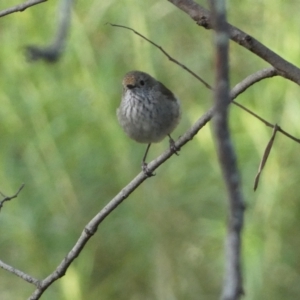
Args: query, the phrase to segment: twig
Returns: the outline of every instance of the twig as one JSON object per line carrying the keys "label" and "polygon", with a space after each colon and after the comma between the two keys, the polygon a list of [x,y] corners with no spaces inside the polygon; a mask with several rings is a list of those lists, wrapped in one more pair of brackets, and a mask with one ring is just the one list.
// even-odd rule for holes
{"label": "twig", "polygon": [[267,145],[266,150],[265,148],[264,154],[260,163],[257,175],[256,174],[254,185],[254,191],[257,189],[259,182],[260,175],[265,165],[268,158],[274,142],[276,134],[278,130],[278,128],[277,124],[275,124],[273,132],[270,140]]}
{"label": "twig", "polygon": [[213,88],[204,80],[191,70],[181,63],[172,57],[160,46],[147,38],[135,30],[129,27],[122,25],[107,23],[110,24],[112,26],[117,27],[124,28],[129,30],[133,32],[137,35],[141,37],[160,50],[168,59],[181,67],[189,73],[196,78],[205,85],[208,89],[212,90]]}
{"label": "twig", "polygon": [[[269,63],[275,68],[277,69],[280,75],[300,85],[300,69],[294,65],[284,59],[251,36],[237,28],[228,23],[227,23],[229,34],[229,38],[241,46],[247,49]],[[212,29],[211,16],[210,12],[194,1],[192,0],[167,0],[186,13],[200,26],[204,27],[206,29]]]}
{"label": "twig", "polygon": [[60,0],[59,13],[58,22],[58,27],[56,35],[53,42],[47,46],[43,46],[29,45],[25,47],[27,59],[30,61],[36,61],[42,59],[48,62],[52,63],[57,61],[61,56],[64,50],[69,29],[70,25],[72,4],[73,4],[73,0]]}
{"label": "twig", "polygon": [[252,74],[247,77],[242,81],[237,84],[231,91],[231,99],[233,100],[237,97],[233,97],[232,94],[234,93],[235,89],[238,89],[240,91],[244,91],[254,84],[264,79],[273,77],[279,75],[277,70],[273,67],[269,67],[258,71]]}
{"label": "twig", "polygon": [[16,275],[26,281],[30,283],[35,285],[37,288],[39,285],[39,280],[38,280],[27,274],[21,271],[14,268],[0,260],[0,266],[1,268],[10,272]]}
{"label": "twig", "polygon": [[229,218],[226,241],[225,274],[221,300],[239,300],[243,292],[243,286],[241,260],[241,247],[242,241],[241,234],[243,226],[245,205],[242,192],[239,172],[237,164],[235,151],[230,137],[230,133],[228,121],[228,111],[231,101],[229,91],[229,74],[228,51],[229,46],[228,29],[226,25],[226,15],[225,0],[211,0],[210,2],[212,7],[214,28],[216,32],[215,43],[216,86],[214,96],[215,100],[214,129],[219,160],[228,195]]}
{"label": "twig", "polygon": [[35,5],[48,1],[46,0],[30,0],[20,4],[19,4],[13,7],[0,11],[0,17],[1,17],[17,12],[22,12],[28,8]]}
{"label": "twig", "polygon": [[9,201],[13,199],[18,197],[19,194],[24,187],[25,184],[23,183],[19,188],[17,192],[12,196],[5,196],[1,191],[0,194],[4,197],[0,202],[0,211],[4,204],[4,202]]}
{"label": "twig", "polygon": [[[256,114],[248,109],[246,107],[242,106],[243,109],[253,116],[258,119],[267,126],[273,128],[273,129],[276,128],[276,131],[280,132],[284,135],[298,143],[300,143],[300,139],[297,138],[293,136],[284,130],[278,125],[277,124],[273,124],[267,121]],[[234,104],[240,107],[242,105],[234,101],[232,101]]]}

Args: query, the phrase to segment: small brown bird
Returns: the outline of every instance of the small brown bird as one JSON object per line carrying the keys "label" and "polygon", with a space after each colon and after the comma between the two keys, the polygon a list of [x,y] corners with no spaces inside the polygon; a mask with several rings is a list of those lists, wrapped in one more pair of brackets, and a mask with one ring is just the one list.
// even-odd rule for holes
{"label": "small brown bird", "polygon": [[145,174],[149,176],[154,175],[147,169],[146,157],[151,144],[159,142],[167,136],[170,138],[170,146],[176,154],[176,149],[174,146],[174,142],[170,135],[178,124],[180,120],[181,113],[179,100],[175,97],[173,93],[160,82],[148,74],[140,71],[131,71],[124,76],[123,83],[123,92],[120,106],[117,110],[118,121],[127,135],[132,139],[140,143],[147,143],[148,145],[142,161],[142,168]]}

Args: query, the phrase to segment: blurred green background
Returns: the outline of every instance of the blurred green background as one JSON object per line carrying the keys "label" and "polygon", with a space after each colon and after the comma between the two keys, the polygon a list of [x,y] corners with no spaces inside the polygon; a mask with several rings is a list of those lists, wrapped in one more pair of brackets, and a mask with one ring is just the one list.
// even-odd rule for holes
{"label": "blurred green background", "polygon": [[[55,64],[25,62],[23,49],[26,44],[49,44],[56,29],[57,1],[51,1],[0,19],[0,105],[0,191],[11,196],[24,181],[25,187],[17,199],[5,204],[0,214],[0,259],[38,278],[43,278],[54,270],[74,244],[88,221],[139,172],[145,146],[128,139],[118,124],[115,113],[121,98],[121,80],[126,72],[136,69],[150,73],[164,83],[181,99],[183,111],[181,124],[173,134],[174,139],[183,134],[211,105],[211,94],[203,85],[165,57],[154,47],[129,31],[104,24],[108,22],[131,26],[160,45],[174,57],[213,85],[213,32],[200,28],[187,16],[167,1],[151,0],[77,1],[73,11],[72,24],[66,50],[61,60]],[[157,175],[146,182],[107,218],[62,279],[58,281],[45,292],[42,299],[88,300],[128,300],[218,299],[222,284],[224,268],[224,238],[226,231],[227,202],[211,133],[211,125],[207,125],[196,137],[181,150],[179,157],[174,156],[156,171]],[[253,192],[252,187],[259,163],[272,130],[237,107],[232,107],[231,114],[232,137],[237,151],[247,207],[243,240],[243,258],[246,299],[300,299],[300,204],[299,185],[300,145],[278,134],[257,192]],[[298,1],[267,0],[263,1],[233,0],[228,2],[228,17],[231,23],[250,34],[294,64],[300,65],[300,51],[299,34],[300,22]],[[300,137],[299,116],[300,112],[299,87],[283,78],[273,78],[258,83],[236,99],[272,123],[277,123],[293,135]],[[269,65],[236,44],[230,43],[231,81],[232,86],[250,74]],[[26,300],[35,288],[0,268],[0,300]],[[151,148],[149,160],[161,154],[169,145],[167,139]],[[1,9],[12,6],[20,1],[1,1]],[[198,1],[206,6],[206,1]]]}

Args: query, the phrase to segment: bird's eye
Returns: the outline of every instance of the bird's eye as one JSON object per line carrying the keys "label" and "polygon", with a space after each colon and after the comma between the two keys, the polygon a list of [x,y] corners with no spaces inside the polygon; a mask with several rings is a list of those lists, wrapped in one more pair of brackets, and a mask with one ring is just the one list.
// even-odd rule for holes
{"label": "bird's eye", "polygon": [[143,85],[145,84],[144,80],[140,80],[140,85],[144,86]]}

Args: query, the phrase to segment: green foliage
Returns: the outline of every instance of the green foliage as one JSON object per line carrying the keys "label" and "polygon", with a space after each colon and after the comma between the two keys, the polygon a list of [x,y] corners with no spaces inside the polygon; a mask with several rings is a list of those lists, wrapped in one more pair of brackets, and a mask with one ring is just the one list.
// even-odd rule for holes
{"label": "green foliage", "polygon": [[[118,124],[115,113],[120,101],[122,76],[130,70],[137,69],[151,74],[166,84],[182,101],[183,115],[181,124],[173,135],[175,139],[184,133],[211,104],[211,94],[204,86],[166,58],[157,49],[131,32],[104,24],[110,22],[131,26],[160,45],[174,57],[191,68],[208,82],[213,84],[213,33],[198,27],[183,13],[166,1],[151,0],[101,1],[77,2],[73,12],[72,25],[64,56],[57,64],[27,63],[21,50],[25,45],[49,43],[56,29],[56,2],[51,1],[1,19],[0,38],[0,88],[0,137],[0,190],[6,194],[14,194],[22,182],[26,184],[18,198],[6,204],[0,214],[0,259],[38,278],[46,277],[64,257],[74,244],[87,222],[125,185],[140,171],[141,159],[146,146],[135,143],[127,138]],[[109,300],[170,299],[217,299],[221,289],[224,260],[223,242],[226,231],[226,196],[217,161],[209,124],[180,153],[179,157],[174,156],[159,169],[156,176],[148,180],[105,221],[63,279],[54,284],[41,299],[64,299],[68,300],[95,299]],[[232,107],[231,120],[232,134],[238,155],[247,205],[243,250],[246,299],[298,299],[300,294],[299,279],[300,209],[298,187],[299,179],[299,145],[278,134],[256,194],[252,189],[259,162],[272,131],[257,120],[236,107]],[[230,22],[250,34],[294,64],[300,65],[298,37],[300,22],[292,2],[275,0],[259,1],[259,5],[253,6],[253,1],[231,0],[228,11]],[[240,102],[271,122],[278,123],[289,132],[299,137],[299,88],[293,83],[279,77],[259,82],[238,98]],[[231,43],[231,80],[233,85],[267,64],[245,49]],[[0,269],[0,296],[2,300],[27,298],[33,290],[32,286],[5,271]],[[154,158],[168,147],[167,140],[151,147],[149,159]],[[12,6],[12,1],[1,1],[1,8]]]}

